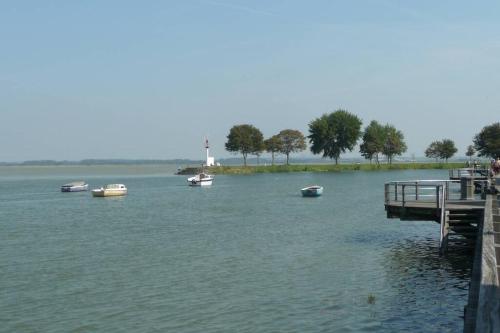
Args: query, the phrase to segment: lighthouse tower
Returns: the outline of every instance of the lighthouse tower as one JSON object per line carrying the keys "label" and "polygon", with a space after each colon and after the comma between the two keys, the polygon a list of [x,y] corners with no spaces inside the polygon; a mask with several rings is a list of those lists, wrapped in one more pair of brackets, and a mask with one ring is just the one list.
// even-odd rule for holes
{"label": "lighthouse tower", "polygon": [[206,158],[206,166],[210,167],[215,165],[214,158],[214,157],[209,156],[209,144],[208,139],[205,140]]}

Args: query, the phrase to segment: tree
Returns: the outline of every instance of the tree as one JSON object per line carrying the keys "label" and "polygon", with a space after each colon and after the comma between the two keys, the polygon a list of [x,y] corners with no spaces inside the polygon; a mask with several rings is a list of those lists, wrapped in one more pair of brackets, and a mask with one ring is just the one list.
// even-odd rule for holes
{"label": "tree", "polygon": [[352,151],[360,136],[361,120],[356,116],[344,110],[340,109],[332,113],[325,114],[309,123],[309,131],[310,135],[308,137],[311,144],[311,151],[314,155],[322,153],[324,157],[334,158],[337,165],[341,153],[345,153],[347,150]]}
{"label": "tree", "polygon": [[447,162],[449,158],[451,158],[457,151],[455,144],[452,140],[448,139],[444,139],[441,141],[435,141],[431,143],[425,152],[426,157],[435,158],[437,163],[437,158],[443,159]]}
{"label": "tree", "polygon": [[228,140],[225,145],[226,150],[236,153],[239,152],[243,155],[244,161],[244,165],[247,166],[247,154],[258,154],[262,151],[264,147],[263,138],[261,131],[252,125],[246,124],[242,125],[236,125],[231,128],[228,136],[227,137]]}
{"label": "tree", "polygon": [[274,165],[275,156],[275,152],[276,153],[281,151],[281,141],[277,134],[264,141],[266,151],[271,153],[272,157],[272,165]]}
{"label": "tree", "polygon": [[440,142],[439,141],[435,141],[431,143],[425,151],[425,156],[429,158],[435,158],[437,163],[437,161],[440,155],[439,152],[440,147],[439,149]]}
{"label": "tree", "polygon": [[379,155],[383,150],[384,145],[385,141],[385,133],[384,126],[380,125],[377,121],[373,120],[365,129],[363,133],[362,140],[363,141],[360,147],[360,151],[361,155],[372,162],[374,156],[378,165],[379,163]]}
{"label": "tree", "polygon": [[489,157],[493,159],[500,157],[500,122],[498,122],[488,126],[486,126],[482,129],[480,133],[476,134],[473,140],[474,147],[478,153],[478,156],[484,156]]}
{"label": "tree", "polygon": [[289,165],[289,157],[290,153],[302,151],[306,149],[306,144],[304,135],[298,130],[287,129],[283,130],[277,135],[280,141],[280,152],[286,155],[286,164]]}
{"label": "tree", "polygon": [[473,145],[469,145],[467,148],[467,149],[466,153],[465,153],[468,158],[469,156],[469,160],[470,162],[472,161],[472,157],[473,157],[475,153],[475,149],[474,149]]}
{"label": "tree", "polygon": [[452,140],[448,139],[443,139],[440,143],[439,157],[446,160],[445,161],[447,164],[448,159],[452,157],[457,151],[457,148],[455,147],[455,143]]}
{"label": "tree", "polygon": [[385,136],[385,140],[384,147],[382,153],[387,157],[389,164],[392,164],[393,157],[397,155],[401,155],[402,153],[406,152],[407,148],[406,144],[404,141],[404,136],[401,131],[397,130],[394,126],[388,124],[384,126]]}

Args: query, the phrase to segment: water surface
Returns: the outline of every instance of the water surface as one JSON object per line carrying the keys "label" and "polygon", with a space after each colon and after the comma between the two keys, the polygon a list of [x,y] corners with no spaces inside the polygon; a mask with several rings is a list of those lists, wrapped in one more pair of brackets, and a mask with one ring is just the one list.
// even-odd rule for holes
{"label": "water surface", "polygon": [[[432,222],[403,222],[386,219],[383,204],[383,183],[390,180],[447,178],[447,171],[410,171],[272,174],[236,176],[217,176],[211,188],[188,188],[184,176],[173,176],[171,170],[115,169],[92,167],[79,169],[49,168],[42,170],[11,167],[0,172],[0,332],[375,332],[456,332],[462,329],[463,308],[466,303],[471,260],[466,252],[439,258],[438,251],[439,225]],[[59,185],[84,178],[93,188],[107,183],[124,182],[129,190],[129,196],[114,198],[92,198],[90,193],[60,193]],[[300,187],[319,183],[326,189],[320,198],[300,197]]]}

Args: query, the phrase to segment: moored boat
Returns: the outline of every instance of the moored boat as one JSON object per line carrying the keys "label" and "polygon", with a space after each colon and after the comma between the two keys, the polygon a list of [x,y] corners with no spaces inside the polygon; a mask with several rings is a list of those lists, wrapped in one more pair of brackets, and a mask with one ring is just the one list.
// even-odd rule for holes
{"label": "moored boat", "polygon": [[307,197],[317,197],[322,195],[323,191],[323,187],[318,185],[314,185],[312,186],[306,187],[302,189],[301,190],[302,196]]}
{"label": "moored boat", "polygon": [[127,189],[125,185],[121,184],[109,184],[97,189],[93,189],[91,194],[95,197],[99,197],[118,196],[122,196],[127,194]]}
{"label": "moored boat", "polygon": [[88,184],[83,181],[76,181],[74,182],[68,183],[61,186],[61,192],[72,192],[87,191],[88,189]]}
{"label": "moored boat", "polygon": [[212,185],[212,184],[214,177],[211,175],[203,173],[194,176],[187,179],[188,185],[191,186],[207,186]]}

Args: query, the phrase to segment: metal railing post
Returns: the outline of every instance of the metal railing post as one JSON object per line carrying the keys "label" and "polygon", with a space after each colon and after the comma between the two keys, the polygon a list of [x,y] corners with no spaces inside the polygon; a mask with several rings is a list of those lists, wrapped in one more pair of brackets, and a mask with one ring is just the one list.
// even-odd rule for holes
{"label": "metal railing post", "polygon": [[436,185],[436,208],[439,208],[440,198],[439,198],[440,196],[439,194],[440,190],[439,192],[440,186],[438,185]]}
{"label": "metal railing post", "polygon": [[407,185],[403,184],[402,187],[402,207],[405,207],[405,186]]}
{"label": "metal railing post", "polygon": [[442,192],[441,196],[441,200],[440,223],[440,253],[442,254],[447,251],[448,236],[449,228],[448,217],[446,213],[446,206],[445,193],[444,193],[446,185],[440,187]]}

